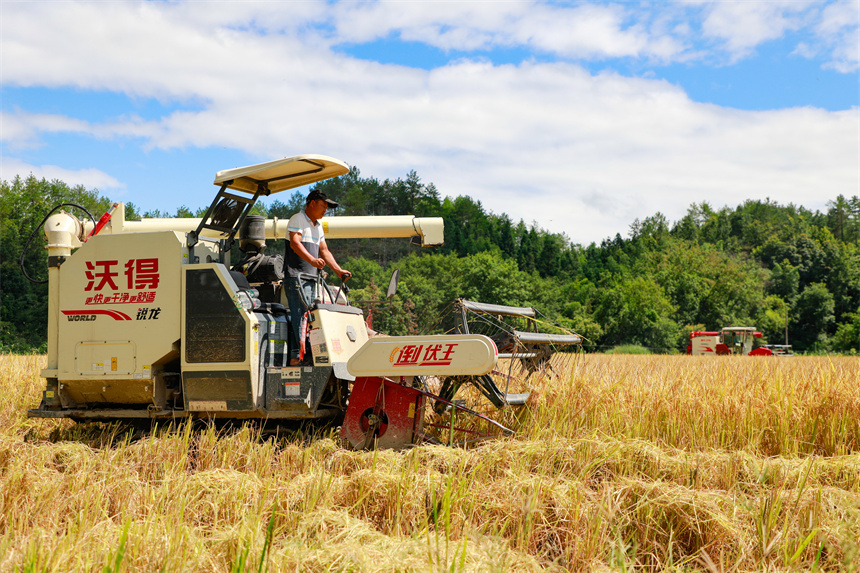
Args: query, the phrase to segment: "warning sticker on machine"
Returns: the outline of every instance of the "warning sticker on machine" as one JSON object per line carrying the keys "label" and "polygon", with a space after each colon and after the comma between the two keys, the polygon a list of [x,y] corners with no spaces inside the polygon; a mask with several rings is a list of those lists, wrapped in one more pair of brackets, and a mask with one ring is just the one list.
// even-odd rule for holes
{"label": "warning sticker on machine", "polygon": [[144,365],[142,368],[142,372],[136,372],[132,375],[134,379],[151,379],[151,365]]}
{"label": "warning sticker on machine", "polygon": [[284,382],[285,396],[300,396],[300,381],[291,382],[293,381]]}
{"label": "warning sticker on machine", "polygon": [[310,329],[309,335],[310,341],[312,346],[314,346],[325,343],[325,336],[321,328]]}
{"label": "warning sticker on machine", "polygon": [[226,401],[189,401],[189,411],[227,411]]}
{"label": "warning sticker on machine", "polygon": [[312,346],[312,350],[314,355],[321,354],[323,354],[327,352],[327,348],[325,343],[321,343],[323,344],[314,345]]}

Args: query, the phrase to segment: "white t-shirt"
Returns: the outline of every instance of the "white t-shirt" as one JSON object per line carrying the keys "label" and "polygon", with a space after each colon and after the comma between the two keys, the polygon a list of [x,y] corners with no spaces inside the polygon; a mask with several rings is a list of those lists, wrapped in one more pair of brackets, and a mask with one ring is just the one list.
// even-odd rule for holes
{"label": "white t-shirt", "polygon": [[[313,223],[303,210],[293,215],[288,222],[288,233],[302,233],[301,242],[314,259],[319,257],[320,245],[324,240],[324,232],[320,222]],[[300,273],[316,275],[317,269],[298,255],[290,248],[286,248],[288,276],[297,277]]]}

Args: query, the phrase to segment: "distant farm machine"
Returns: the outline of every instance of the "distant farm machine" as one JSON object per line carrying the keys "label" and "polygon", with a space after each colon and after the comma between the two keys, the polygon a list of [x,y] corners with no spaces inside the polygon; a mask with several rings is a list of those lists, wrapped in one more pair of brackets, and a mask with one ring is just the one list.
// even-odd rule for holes
{"label": "distant farm machine", "polygon": [[[754,347],[754,339],[762,337],[762,333],[757,331],[752,327],[726,327],[719,331],[693,331],[690,335],[691,341],[687,348],[687,354],[697,355],[731,355],[754,356],[769,356],[775,354],[774,345]],[[786,355],[782,351],[777,354]]]}
{"label": "distant farm machine", "polygon": [[[518,361],[528,374],[545,362],[551,349],[580,343],[574,334],[542,334],[533,329],[516,330],[502,320],[504,316],[527,318],[535,310],[458,301],[462,320],[449,334],[414,336],[373,336],[360,309],[350,304],[346,284],[335,290],[320,273],[316,277],[316,296],[307,314],[308,334],[305,340],[292,340],[291,320],[282,287],[283,258],[264,254],[266,240],[288,238],[287,221],[250,215],[258,198],[348,173],[345,163],[322,155],[304,155],[217,173],[214,183],[220,188],[202,219],[148,219],[127,222],[120,203],[98,221],[83,222],[61,210],[44,220],[48,246],[48,352],[43,397],[38,407],[27,412],[32,417],[92,421],[167,422],[185,419],[284,421],[293,420],[336,420],[345,444],[353,448],[386,447],[399,448],[420,443],[462,443],[512,432],[460,396],[477,395],[496,408],[525,403],[528,394],[507,393],[513,372],[496,368],[500,358]],[[327,238],[418,237],[423,247],[443,243],[442,218],[392,217],[324,217],[322,223]],[[289,350],[296,345],[307,350],[302,365],[289,366]],[[482,324],[496,323],[495,331],[470,330],[468,315],[482,317]],[[230,251],[237,238],[244,258],[231,266]]]}

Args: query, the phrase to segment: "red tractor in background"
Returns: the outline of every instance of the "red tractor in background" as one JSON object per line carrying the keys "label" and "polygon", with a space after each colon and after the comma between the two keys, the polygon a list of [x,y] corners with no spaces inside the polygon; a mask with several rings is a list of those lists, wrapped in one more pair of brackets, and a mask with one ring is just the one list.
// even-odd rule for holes
{"label": "red tractor in background", "polygon": [[771,349],[761,346],[753,349],[754,338],[762,338],[762,333],[757,331],[752,327],[726,327],[719,331],[693,331],[690,335],[691,343],[687,347],[687,354],[696,355],[732,355],[755,356],[769,356],[774,353]]}

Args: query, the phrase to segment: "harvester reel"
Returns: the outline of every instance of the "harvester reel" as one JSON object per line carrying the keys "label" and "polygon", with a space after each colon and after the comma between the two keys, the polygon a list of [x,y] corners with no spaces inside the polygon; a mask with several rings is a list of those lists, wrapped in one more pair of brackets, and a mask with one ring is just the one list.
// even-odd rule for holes
{"label": "harvester reel", "polygon": [[535,356],[521,359],[520,363],[522,367],[526,372],[528,376],[548,369],[552,370],[550,360],[554,352],[554,348],[540,345],[528,345],[522,352],[534,354]]}
{"label": "harvester reel", "polygon": [[[480,410],[487,408],[491,404],[494,409],[502,408],[508,405],[519,405],[525,402],[529,394],[507,394],[498,387],[492,377],[488,374],[477,376],[456,376],[446,377],[443,381],[438,396],[448,402],[455,402],[455,398],[461,387],[470,384],[484,397],[470,403],[465,400],[461,399],[456,402],[464,405],[468,405],[471,409]],[[450,408],[445,402],[437,400],[434,406],[434,411],[438,414],[443,414]]]}

